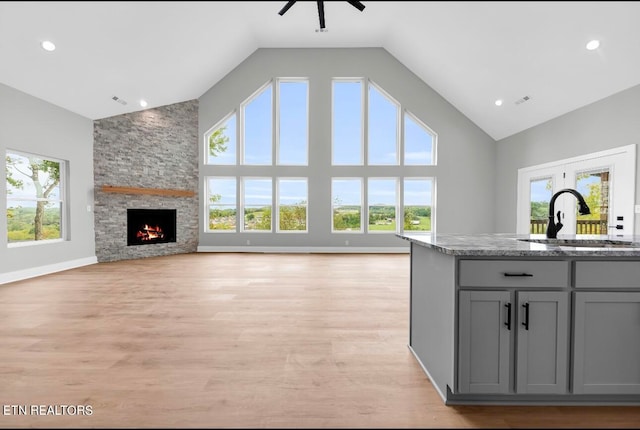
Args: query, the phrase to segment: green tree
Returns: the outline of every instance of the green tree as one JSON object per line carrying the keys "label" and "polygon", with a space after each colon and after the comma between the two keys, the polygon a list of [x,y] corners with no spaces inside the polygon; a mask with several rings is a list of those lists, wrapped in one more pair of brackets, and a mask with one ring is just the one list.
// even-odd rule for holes
{"label": "green tree", "polygon": [[259,230],[271,230],[271,207],[266,207],[262,209],[262,216],[258,221],[256,224],[256,229]]}
{"label": "green tree", "polygon": [[279,229],[287,231],[290,230],[306,230],[306,201],[301,201],[301,202],[288,206],[281,206],[279,214]]}
{"label": "green tree", "polygon": [[[37,200],[36,205],[36,210],[34,218],[34,240],[41,240],[45,238],[44,233],[43,224],[45,208],[48,198],[58,185],[60,181],[60,163],[52,161],[39,159],[35,157],[27,157],[28,161],[27,170],[21,170],[19,160],[6,156],[7,170],[7,183],[16,188],[23,189],[24,183],[20,180],[13,178],[13,171],[19,173],[32,181],[34,185]],[[44,173],[45,179],[44,184],[40,178],[40,173]]]}
{"label": "green tree", "polygon": [[215,157],[224,152],[228,149],[226,145],[229,141],[229,137],[225,134],[226,126],[225,126],[218,129],[212,133],[209,137],[209,154]]}

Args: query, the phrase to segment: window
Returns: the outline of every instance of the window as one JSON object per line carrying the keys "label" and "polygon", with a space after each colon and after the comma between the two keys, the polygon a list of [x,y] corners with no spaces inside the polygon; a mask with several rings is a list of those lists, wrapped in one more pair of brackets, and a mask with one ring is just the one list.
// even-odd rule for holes
{"label": "window", "polygon": [[252,165],[272,165],[272,142],[273,138],[272,127],[273,120],[272,93],[272,86],[270,83],[249,100],[246,104],[242,106],[243,118],[243,164]]}
{"label": "window", "polygon": [[66,162],[50,158],[46,158],[31,154],[7,151],[6,156],[7,220],[7,239],[9,244],[24,243],[57,239],[61,239],[65,236],[63,230],[65,215],[64,194],[65,186],[64,182]]}
{"label": "window", "polygon": [[368,165],[398,165],[398,126],[400,121],[399,112],[399,104],[386,95],[372,84],[369,85],[368,112]]}
{"label": "window", "polygon": [[363,85],[362,81],[343,81],[337,80],[333,82],[332,133],[332,161],[333,165],[363,165],[363,152],[362,148],[363,144],[363,100],[362,89]]}
{"label": "window", "polygon": [[278,116],[278,132],[279,132],[277,157],[279,165],[308,165],[308,82],[301,80],[294,81],[279,81]]}
{"label": "window", "polygon": [[272,178],[243,178],[243,186],[242,203],[244,224],[243,225],[243,231],[251,232],[252,231],[272,231],[271,215],[272,213]]}
{"label": "window", "polygon": [[367,200],[368,208],[368,231],[374,233],[395,233],[397,229],[396,217],[397,213],[397,189],[398,183],[397,178],[386,178],[382,179],[378,178],[374,179],[370,178],[368,181],[368,196]]}
{"label": "window", "polygon": [[552,196],[553,182],[551,177],[530,180],[530,234],[542,234],[546,233],[548,221],[549,203]]}
{"label": "window", "polygon": [[334,178],[332,181],[332,230],[335,232],[362,232],[362,179],[358,178]]}
{"label": "window", "polygon": [[433,179],[429,178],[405,178],[403,191],[404,197],[404,222],[403,229],[405,232],[422,231],[432,231],[433,184]]}
{"label": "window", "polygon": [[[306,77],[272,78],[259,88],[205,134],[208,153],[204,160],[206,199],[204,206],[208,217],[204,232],[217,233],[233,232],[240,233],[268,232],[278,236],[300,233],[315,233],[307,237],[318,237],[328,233],[378,235],[371,243],[386,243],[386,235],[407,231],[428,232],[433,231],[434,190],[435,179],[427,172],[435,165],[437,134],[410,112],[381,87],[367,78],[349,77],[334,78],[331,82],[331,142],[328,147],[323,140],[327,137],[324,130],[314,137],[320,140],[310,147],[310,133],[314,125],[309,117],[314,100],[310,100],[310,81]],[[229,241],[250,245],[245,237]],[[318,119],[329,113],[317,111]],[[322,184],[331,184],[328,191]],[[318,110],[326,107],[315,104]]]}
{"label": "window", "polygon": [[418,120],[410,113],[405,113],[404,120],[404,165],[423,165],[425,166],[434,164],[435,134],[429,130],[429,128]]}
{"label": "window", "polygon": [[307,205],[308,195],[307,179],[301,178],[279,178],[277,187],[278,193],[278,222],[278,231],[303,232],[307,232]]}
{"label": "window", "polygon": [[227,165],[236,165],[236,150],[237,146],[236,139],[236,116],[234,112],[213,128],[211,132],[206,134],[207,150],[207,156],[208,164]]}
{"label": "window", "polygon": [[236,231],[236,218],[237,214],[236,193],[236,177],[216,177],[214,178],[208,178],[207,185],[208,211],[208,231]]}

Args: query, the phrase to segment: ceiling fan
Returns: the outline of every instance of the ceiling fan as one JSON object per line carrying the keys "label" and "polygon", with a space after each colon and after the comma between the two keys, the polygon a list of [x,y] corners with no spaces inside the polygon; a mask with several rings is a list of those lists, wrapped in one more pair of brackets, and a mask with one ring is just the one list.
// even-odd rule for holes
{"label": "ceiling fan", "polygon": [[[318,15],[319,16],[320,28],[321,31],[325,29],[324,3],[324,1],[317,1]],[[365,7],[360,1],[352,0],[345,0],[350,4],[356,8],[360,11],[363,11]],[[293,5],[297,1],[288,1],[286,5],[279,11],[279,15],[284,15]]]}

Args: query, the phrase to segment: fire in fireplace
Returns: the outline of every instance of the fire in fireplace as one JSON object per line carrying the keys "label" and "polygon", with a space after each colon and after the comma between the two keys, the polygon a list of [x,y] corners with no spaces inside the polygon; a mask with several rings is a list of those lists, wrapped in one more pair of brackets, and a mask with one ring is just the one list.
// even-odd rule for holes
{"label": "fire in fireplace", "polygon": [[176,242],[176,209],[127,209],[127,246],[140,245],[161,243]]}

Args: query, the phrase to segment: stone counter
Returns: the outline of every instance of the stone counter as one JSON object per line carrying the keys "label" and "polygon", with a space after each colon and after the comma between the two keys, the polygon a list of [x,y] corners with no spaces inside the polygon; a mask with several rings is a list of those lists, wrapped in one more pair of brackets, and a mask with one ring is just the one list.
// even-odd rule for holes
{"label": "stone counter", "polygon": [[[433,249],[448,255],[461,256],[542,257],[640,257],[640,236],[590,235],[559,235],[557,241],[559,245],[552,245],[522,241],[517,239],[546,239],[546,235],[523,235],[502,233],[494,234],[398,234],[397,237],[407,240],[418,245]],[[604,247],[579,247],[563,245],[562,240],[581,239],[581,240],[608,241],[623,241],[635,244],[636,248]]]}

